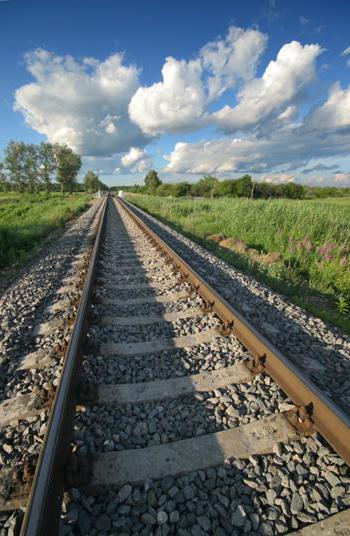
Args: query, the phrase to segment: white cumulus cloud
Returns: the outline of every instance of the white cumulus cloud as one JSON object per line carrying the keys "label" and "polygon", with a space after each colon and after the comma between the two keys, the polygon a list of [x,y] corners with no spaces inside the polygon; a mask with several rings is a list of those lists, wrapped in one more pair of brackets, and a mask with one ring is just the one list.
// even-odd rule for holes
{"label": "white cumulus cloud", "polygon": [[132,98],[129,107],[129,111],[132,121],[140,126],[145,134],[159,134],[165,132],[177,132],[192,128],[196,122],[201,120],[204,112],[205,96],[201,81],[201,66],[199,60],[192,60],[188,62],[183,60],[179,61],[171,57],[167,57],[162,70],[163,81],[156,83],[149,87],[140,87]]}
{"label": "white cumulus cloud", "polygon": [[142,173],[146,171],[150,168],[151,164],[151,159],[147,154],[145,150],[137,147],[132,147],[126,154],[121,157],[121,163],[124,169],[132,173]]}
{"label": "white cumulus cloud", "polygon": [[346,172],[340,172],[334,174],[334,181],[342,184],[339,184],[345,186],[346,184],[350,184],[350,173]]}
{"label": "white cumulus cloud", "polygon": [[328,98],[324,104],[313,111],[307,119],[306,123],[308,127],[320,130],[348,127],[350,126],[350,84],[347,89],[342,89],[340,83],[336,82],[331,86]]}
{"label": "white cumulus cloud", "polygon": [[277,128],[263,136],[250,132],[241,137],[228,137],[216,140],[202,141],[195,143],[177,143],[171,153],[166,156],[168,163],[165,170],[172,173],[218,173],[247,171],[252,172],[261,172],[274,169],[278,166],[289,164],[289,170],[298,169],[314,159],[348,155],[350,144],[350,88],[343,90],[338,83],[331,90],[328,98],[322,105],[310,112],[301,123]]}
{"label": "white cumulus cloud", "polygon": [[166,58],[162,71],[162,80],[148,87],[140,87],[131,100],[129,108],[130,117],[147,135],[155,135],[167,132],[178,132],[195,129],[204,125],[208,120],[206,109],[209,102],[220,95],[228,89],[232,89],[236,82],[240,80],[248,81],[255,73],[257,62],[266,45],[267,36],[256,30],[245,30],[231,26],[226,37],[206,44],[200,51],[197,57],[189,61],[176,59],[172,57]]}
{"label": "white cumulus cloud", "polygon": [[123,64],[123,54],[116,53],[101,61],[88,57],[79,62],[71,56],[58,56],[41,48],[25,55],[26,68],[36,80],[17,89],[15,96],[15,110],[22,112],[28,125],[38,132],[46,136],[50,142],[66,143],[84,155],[108,155],[128,150],[130,146],[146,144],[145,137],[137,126],[129,120],[128,105],[139,84],[139,72],[136,66]]}
{"label": "white cumulus cloud", "polygon": [[265,182],[276,184],[286,184],[290,182],[295,182],[295,176],[291,174],[287,173],[283,173],[279,174],[268,174],[262,177],[261,180]]}
{"label": "white cumulus cloud", "polygon": [[315,60],[322,51],[321,47],[316,44],[302,46],[298,41],[292,41],[281,48],[275,60],[269,63],[262,77],[253,79],[242,88],[237,95],[238,104],[233,108],[227,105],[213,115],[217,123],[225,132],[229,132],[260,126],[263,121],[279,115],[282,119],[293,110],[293,105],[303,90],[315,78]]}
{"label": "white cumulus cloud", "polygon": [[265,49],[267,41],[267,36],[259,31],[252,29],[245,30],[241,28],[233,26],[229,28],[227,37],[210,42],[201,49],[200,56],[203,67],[209,74],[207,81],[209,97],[211,99],[217,97],[227,90],[232,88],[238,80],[242,80],[246,82],[253,78],[255,74],[258,60]]}

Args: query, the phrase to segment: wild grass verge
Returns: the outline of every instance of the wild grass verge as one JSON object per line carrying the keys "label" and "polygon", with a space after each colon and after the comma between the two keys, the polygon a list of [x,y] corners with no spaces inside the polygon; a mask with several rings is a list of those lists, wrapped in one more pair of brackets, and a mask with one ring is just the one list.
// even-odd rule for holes
{"label": "wild grass verge", "polygon": [[[288,298],[310,312],[350,333],[350,198],[294,201],[295,200],[256,200],[236,199],[200,200],[164,198],[142,195],[133,195],[129,200],[203,246],[230,264],[262,281]],[[213,241],[208,240],[208,236],[218,233],[243,240],[247,247],[247,252],[238,253],[225,250]],[[281,261],[268,266],[261,263],[248,254],[252,249],[262,256],[270,252],[277,252],[281,254]]]}
{"label": "wild grass verge", "polygon": [[63,197],[57,194],[36,194],[32,195],[22,194],[0,194],[0,269],[18,262],[22,262],[27,258],[31,251],[37,248],[48,235],[59,228],[63,228],[65,223],[73,217],[87,208],[90,196],[84,195],[68,195]]}

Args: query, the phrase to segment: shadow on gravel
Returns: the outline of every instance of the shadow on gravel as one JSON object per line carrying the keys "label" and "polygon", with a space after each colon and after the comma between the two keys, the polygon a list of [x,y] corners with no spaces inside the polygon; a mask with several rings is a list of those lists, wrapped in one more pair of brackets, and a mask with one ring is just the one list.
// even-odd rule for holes
{"label": "shadow on gravel", "polygon": [[[151,456],[139,449],[172,447],[178,439],[204,438],[206,434],[240,426],[276,412],[285,398],[267,377],[259,376],[252,382],[171,399],[160,398],[152,402],[91,406],[77,415],[75,421],[75,445],[80,454],[122,453],[127,451],[138,456],[138,462],[128,470],[138,473],[139,482],[131,484],[127,477],[121,485],[86,493],[82,490],[72,490],[62,516],[62,534],[120,534],[124,535],[237,536],[242,534],[271,536],[286,533],[330,514],[332,508],[344,509],[342,498],[333,499],[320,472],[310,473],[309,468],[316,465],[323,468],[327,456],[329,465],[336,463],[335,456],[314,439],[279,446],[274,454],[241,459],[227,459],[220,443],[213,437],[208,449],[180,448],[175,466],[164,468],[164,458],[160,450]],[[187,334],[202,322],[198,318],[183,320],[179,325],[168,322],[146,323],[136,331],[132,325],[117,328],[97,322],[105,315],[111,318],[137,316],[146,318],[183,308],[186,301],[161,304],[156,301],[157,293],[151,286],[145,266],[134,254],[135,246],[127,235],[124,225],[111,203],[107,215],[107,233],[104,237],[95,296],[94,317],[98,321],[91,326],[83,365],[88,379],[100,383],[119,384],[142,383],[173,378],[183,379],[186,387],[193,387],[191,375],[228,366],[246,357],[243,347],[227,338],[216,338],[211,343],[191,348],[170,348],[166,351],[150,351],[144,355],[106,357],[99,350],[99,344],[105,342],[127,343],[159,340]],[[150,299],[148,304],[121,304],[126,300],[142,298]],[[112,482],[114,477],[111,466],[105,470],[106,481]],[[117,475],[124,474],[128,468],[127,464],[120,463]],[[107,305],[105,299],[121,301]],[[205,330],[208,326],[203,322],[198,331]],[[192,470],[187,467],[188,460],[193,461]],[[186,474],[174,474],[185,468]],[[197,297],[194,305],[200,305]]]}
{"label": "shadow on gravel", "polygon": [[[82,231],[76,231],[69,228],[62,236],[56,238],[56,242],[48,244],[36,255],[32,261],[22,268],[16,279],[0,298],[0,400],[8,398],[18,391],[18,384],[28,375],[28,371],[16,371],[17,367],[28,354],[52,343],[53,347],[63,341],[64,333],[58,333],[45,337],[36,337],[34,333],[35,327],[53,318],[52,314],[48,312],[47,307],[60,300],[66,299],[69,295],[58,295],[57,291],[62,285],[62,279],[66,276],[76,258],[74,257],[79,251],[82,239]],[[92,223],[100,205],[96,204],[91,213],[87,212],[84,216],[89,226]],[[31,381],[35,383],[41,383],[41,372],[38,368],[32,375]],[[68,316],[68,309],[62,316]],[[71,293],[76,295],[76,289]]]}
{"label": "shadow on gravel", "polygon": [[[164,278],[162,265],[155,266],[151,255],[144,263],[140,261],[122,220],[111,203],[107,215],[106,232],[101,249],[101,259],[97,276],[94,317],[98,321],[90,330],[84,366],[88,376],[103,384],[127,384],[151,382],[158,380],[171,380],[168,384],[168,391],[150,401],[113,407],[113,411],[105,406],[92,408],[85,419],[84,414],[79,417],[80,423],[89,427],[89,445],[98,451],[133,449],[166,444],[177,440],[195,437],[245,424],[257,418],[259,406],[251,406],[246,401],[246,394],[239,385],[219,389],[215,392],[196,392],[191,375],[210,371],[232,365],[238,359],[244,359],[244,352],[241,346],[231,347],[227,338],[217,337],[208,343],[196,345],[191,348],[176,348],[172,338],[201,333],[219,324],[217,318],[196,316],[172,322],[162,319],[165,313],[180,311],[187,307],[198,307],[201,303],[200,298],[187,296],[178,301],[159,303],[158,299],[187,288],[184,284],[171,284],[171,275]],[[116,354],[109,357],[97,354],[100,343],[114,343],[120,344],[147,343],[148,347],[130,356]],[[216,460],[215,464],[224,462],[224,457],[220,445],[212,440],[208,457]],[[153,268],[159,268],[159,275],[162,279],[162,289],[155,290],[156,277],[151,283],[147,269],[153,262]],[[130,325],[116,325],[111,322],[120,317],[130,319]],[[169,346],[163,350],[152,348],[165,338]],[[111,324],[101,325],[101,319],[107,315]],[[221,396],[226,396],[226,405],[219,401]],[[180,380],[183,393],[176,391]],[[226,412],[228,406],[232,406],[230,417]],[[274,412],[266,409],[266,415]],[[151,458],[148,463],[155,464]],[[144,300],[148,303],[139,303]]]}
{"label": "shadow on gravel", "polygon": [[[275,412],[283,398],[277,393],[272,393],[260,378],[262,405],[254,402],[254,384],[233,385],[213,391],[197,392],[191,375],[223,368],[245,358],[244,349],[237,343],[222,337],[214,338],[211,342],[190,348],[177,348],[172,343],[166,350],[153,352],[152,346],[147,353],[141,355],[105,357],[98,349],[101,343],[122,343],[155,342],[200,332],[218,325],[218,319],[209,317],[205,321],[200,317],[187,318],[175,323],[164,321],[164,314],[189,307],[198,307],[201,303],[199,296],[161,304],[156,298],[185,288],[184,284],[172,286],[158,293],[151,284],[145,264],[140,262],[120,216],[110,203],[107,214],[106,232],[101,248],[101,259],[98,270],[93,319],[97,322],[90,327],[84,366],[88,377],[100,383],[133,384],[172,379],[168,391],[153,401],[90,407],[76,418],[75,437],[80,455],[133,450],[150,447],[168,447],[167,452],[141,450],[136,465],[142,485],[134,484],[130,491],[127,482],[120,490],[105,492],[95,500],[99,514],[108,512],[108,519],[104,518],[104,531],[123,530],[123,534],[153,534],[151,527],[158,525],[162,528],[155,534],[207,534],[238,535],[242,529],[253,534],[260,525],[253,502],[254,490],[242,481],[249,476],[253,477],[254,466],[242,473],[247,463],[240,460],[224,465],[226,453],[214,434],[202,442],[205,435],[234,428]],[[80,513],[80,520],[85,529],[77,527],[76,534],[83,534],[87,527],[102,530],[101,515],[87,517]],[[110,319],[136,317],[143,322],[136,329],[131,318],[128,326],[101,325],[101,319],[107,315]],[[175,394],[178,380],[187,396]],[[197,443],[176,443],[185,438]],[[148,321],[156,316],[160,317],[158,322]],[[144,299],[147,303],[129,302]],[[166,287],[170,277],[162,280]],[[126,469],[120,466],[119,476]],[[159,276],[163,268],[159,265]]]}

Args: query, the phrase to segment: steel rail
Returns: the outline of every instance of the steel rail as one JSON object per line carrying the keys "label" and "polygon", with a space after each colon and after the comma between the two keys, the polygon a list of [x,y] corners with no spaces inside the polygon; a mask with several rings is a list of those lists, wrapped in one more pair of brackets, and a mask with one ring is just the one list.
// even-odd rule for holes
{"label": "steel rail", "polygon": [[81,350],[86,331],[88,313],[96,267],[96,261],[98,257],[104,225],[108,198],[102,204],[98,229],[89,263],[88,269],[72,333],[67,350],[61,375],[51,411],[48,426],[36,468],[33,482],[21,529],[20,536],[47,536],[53,534],[57,534],[63,494],[65,487],[64,469],[69,455],[73,426],[74,412],[77,401],[76,389],[81,358]]}
{"label": "steel rail", "polygon": [[218,315],[228,329],[236,336],[252,355],[259,370],[263,371],[272,377],[281,388],[300,409],[293,423],[306,433],[317,430],[343,459],[350,466],[350,417],[326,395],[301,371],[269,341],[257,331],[255,327],[221,296],[198,274],[189,265],[136,214],[130,203],[117,199],[121,205],[141,229],[149,236],[152,241],[174,264],[176,269],[182,273],[184,279],[194,287],[204,300],[208,307]]}

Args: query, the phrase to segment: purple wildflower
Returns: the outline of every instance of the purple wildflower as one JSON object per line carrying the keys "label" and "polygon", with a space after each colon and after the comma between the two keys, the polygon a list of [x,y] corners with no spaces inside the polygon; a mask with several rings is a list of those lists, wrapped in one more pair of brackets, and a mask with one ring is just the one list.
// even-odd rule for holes
{"label": "purple wildflower", "polygon": [[328,261],[333,259],[333,252],[332,252],[335,247],[335,244],[331,243],[330,244],[324,243],[324,244],[316,249],[316,253],[325,260],[327,260]]}

